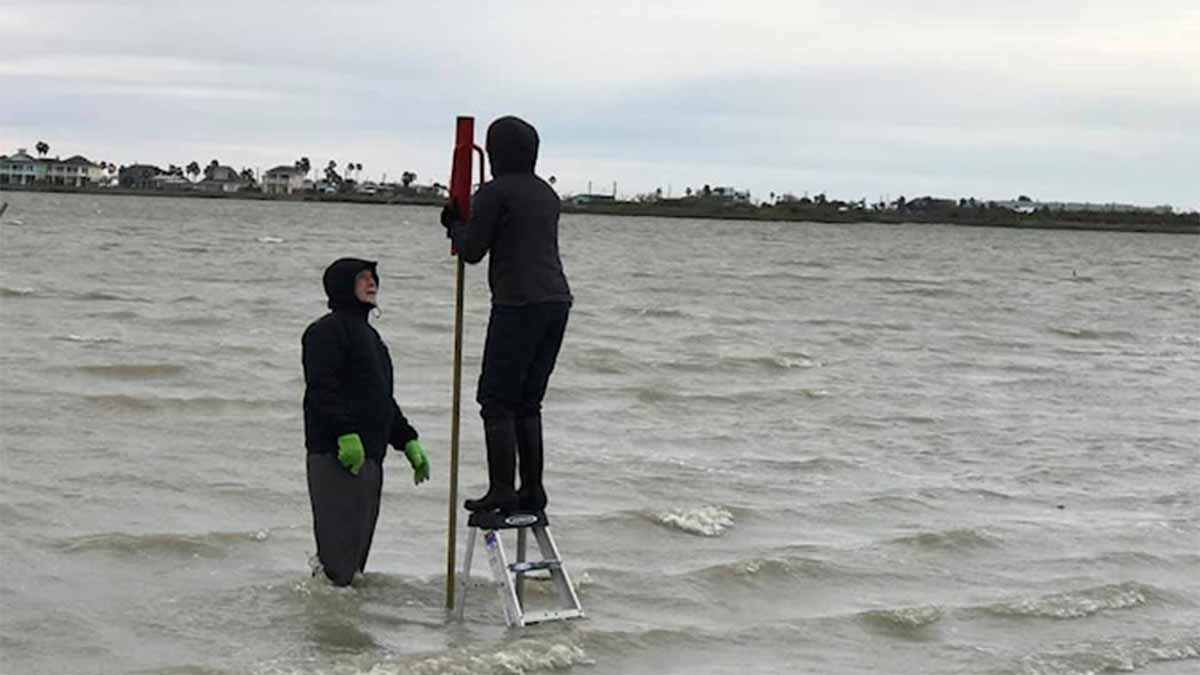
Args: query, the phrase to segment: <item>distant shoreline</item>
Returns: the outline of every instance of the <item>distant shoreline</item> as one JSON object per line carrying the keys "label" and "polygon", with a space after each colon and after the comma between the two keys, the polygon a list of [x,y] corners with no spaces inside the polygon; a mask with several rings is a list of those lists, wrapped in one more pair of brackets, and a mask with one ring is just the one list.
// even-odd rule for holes
{"label": "distant shoreline", "polygon": [[618,216],[789,222],[811,222],[852,226],[863,224],[903,225],[908,224],[934,224],[976,227],[1134,232],[1200,235],[1200,213],[1166,215],[1152,214],[1118,214],[1111,220],[1104,220],[1111,214],[1082,212],[1022,214],[1006,210],[968,211],[955,214],[943,212],[854,210],[843,212],[829,209],[794,207],[787,205],[763,206],[719,205],[697,208],[634,203],[571,205],[564,203],[562,212]]}
{"label": "distant shoreline", "polygon": [[445,200],[440,198],[422,197],[391,197],[361,194],[329,194],[319,193],[273,194],[243,191],[230,193],[220,192],[207,192],[195,190],[153,190],[113,187],[115,188],[81,188],[57,186],[17,186],[5,185],[0,187],[0,192],[26,193],[30,192],[56,194],[82,194],[104,196],[130,196],[168,198],[225,199],[260,201],[389,204],[441,206]]}
{"label": "distant shoreline", "polygon": [[[1089,212],[1060,212],[1023,214],[1003,209],[952,209],[938,212],[853,210],[845,211],[791,204],[763,205],[696,202],[692,205],[621,202],[579,204],[563,201],[563,213],[603,215],[621,217],[646,217],[784,222],[808,222],[849,225],[866,224],[942,224],[959,226],[1184,234],[1200,235],[1200,214],[1116,214]],[[406,197],[353,194],[304,193],[287,195],[252,192],[221,193],[117,188],[79,188],[40,186],[35,187],[0,185],[0,192],[33,192],[55,194],[73,194],[210,199],[228,199],[309,203],[349,203],[384,205],[441,206],[445,199],[434,197]]]}

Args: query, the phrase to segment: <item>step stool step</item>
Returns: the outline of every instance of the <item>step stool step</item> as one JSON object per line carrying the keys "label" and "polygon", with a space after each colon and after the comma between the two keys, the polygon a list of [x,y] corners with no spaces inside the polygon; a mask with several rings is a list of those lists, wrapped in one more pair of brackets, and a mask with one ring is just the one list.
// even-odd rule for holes
{"label": "step stool step", "polygon": [[556,559],[538,561],[530,561],[514,563],[509,565],[509,569],[514,572],[526,572],[530,571],[556,569],[561,568],[562,562]]}
{"label": "step stool step", "polygon": [[468,526],[488,530],[495,530],[530,527],[545,527],[550,524],[544,511],[533,513],[518,513],[504,514],[494,511],[471,513],[468,519]]}
{"label": "step stool step", "polygon": [[583,616],[583,611],[576,609],[563,609],[561,610],[533,611],[525,612],[522,617],[523,623],[525,625],[549,621],[579,618]]}

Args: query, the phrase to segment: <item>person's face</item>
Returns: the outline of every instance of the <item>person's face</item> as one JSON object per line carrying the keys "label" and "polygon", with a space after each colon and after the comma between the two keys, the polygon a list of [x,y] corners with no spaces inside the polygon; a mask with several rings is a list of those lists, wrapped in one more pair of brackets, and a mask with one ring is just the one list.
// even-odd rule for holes
{"label": "person's face", "polygon": [[372,272],[369,269],[359,272],[355,279],[355,296],[360,302],[375,305],[377,297],[377,286]]}

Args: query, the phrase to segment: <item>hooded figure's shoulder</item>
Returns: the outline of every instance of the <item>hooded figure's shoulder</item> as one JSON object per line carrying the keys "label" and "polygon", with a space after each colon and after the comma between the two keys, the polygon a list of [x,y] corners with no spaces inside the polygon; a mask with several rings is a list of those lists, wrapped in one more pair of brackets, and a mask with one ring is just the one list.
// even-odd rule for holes
{"label": "hooded figure's shoulder", "polygon": [[561,207],[561,199],[555,190],[543,179],[535,174],[524,174],[518,173],[499,176],[481,186],[476,195],[476,199],[496,203],[502,206],[513,207],[536,204],[543,206],[547,205]]}
{"label": "hooded figure's shoulder", "polygon": [[303,333],[302,342],[305,347],[322,348],[327,348],[344,343],[344,338],[348,333],[346,322],[337,312],[329,312],[310,323]]}
{"label": "hooded figure's shoulder", "polygon": [[312,321],[306,328],[305,333],[315,330],[319,330],[337,321],[334,312],[329,312]]}

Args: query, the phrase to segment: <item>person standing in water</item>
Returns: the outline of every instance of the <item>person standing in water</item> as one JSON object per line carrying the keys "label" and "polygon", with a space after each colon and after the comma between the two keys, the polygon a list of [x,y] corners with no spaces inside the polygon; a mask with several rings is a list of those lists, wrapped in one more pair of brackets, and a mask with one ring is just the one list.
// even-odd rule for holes
{"label": "person standing in water", "polygon": [[[547,496],[543,486],[543,434],[541,406],[564,336],[572,298],[559,253],[558,230],[561,200],[550,185],[534,173],[540,139],[534,127],[518,117],[508,116],[495,120],[487,129],[486,148],[494,179],[482,185],[473,200],[469,219],[464,223],[452,201],[443,209],[441,220],[464,262],[476,264],[489,254],[488,277],[492,302],[477,393],[485,433],[489,488],[483,497],[464,501],[470,511],[537,512],[546,508]],[[514,490],[517,456],[520,461],[521,489]]]}
{"label": "person standing in water", "polygon": [[429,464],[416,432],[393,399],[393,365],[387,348],[377,331],[368,322],[369,312],[376,307],[379,279],[374,261],[342,257],[324,271],[323,282],[331,311],[308,326],[302,337],[302,360],[306,386],[303,405],[307,454],[307,478],[313,517],[318,559],[325,575],[338,587],[350,584],[356,572],[364,571],[379,513],[383,481],[383,463],[388,444],[403,450],[414,471],[414,483],[420,484],[429,478]]}

